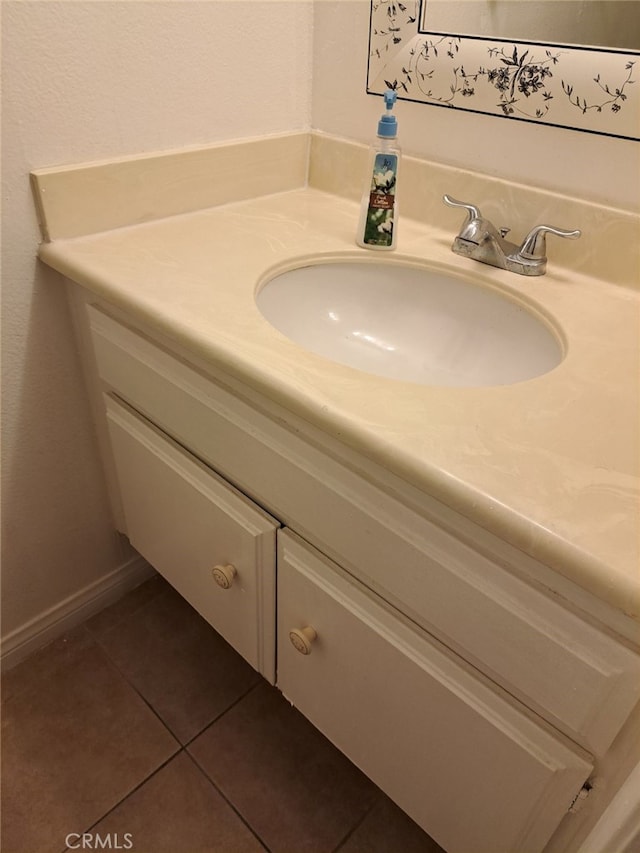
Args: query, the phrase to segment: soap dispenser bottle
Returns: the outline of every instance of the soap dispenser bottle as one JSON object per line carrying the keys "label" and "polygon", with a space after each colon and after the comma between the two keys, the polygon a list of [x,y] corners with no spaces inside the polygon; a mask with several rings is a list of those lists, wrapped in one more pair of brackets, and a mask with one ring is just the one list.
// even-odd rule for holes
{"label": "soap dispenser bottle", "polygon": [[390,250],[395,249],[397,233],[398,209],[397,183],[401,151],[397,143],[397,120],[391,112],[398,96],[394,90],[388,88],[384,95],[386,111],[379,120],[377,136],[370,149],[366,183],[363,195],[356,239],[357,244],[367,249]]}

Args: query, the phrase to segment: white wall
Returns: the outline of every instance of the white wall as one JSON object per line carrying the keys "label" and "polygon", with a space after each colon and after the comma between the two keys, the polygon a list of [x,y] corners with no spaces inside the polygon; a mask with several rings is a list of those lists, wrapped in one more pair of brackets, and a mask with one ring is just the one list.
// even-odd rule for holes
{"label": "white wall", "polygon": [[2,108],[3,175],[2,358],[3,489],[2,632],[4,638],[116,568],[124,556],[113,533],[61,282],[54,272],[35,262],[39,236],[27,177],[31,169],[257,135],[307,129],[310,121],[312,5],[306,0],[220,0],[163,2],[107,1],[2,2],[3,65]]}
{"label": "white wall", "polygon": [[[640,173],[639,146],[636,142],[434,106],[398,101],[395,110],[399,124],[399,141],[405,153],[556,191],[626,208],[638,209]],[[374,135],[379,114],[383,111],[381,98],[365,94],[370,0],[315,0],[312,125],[316,129],[368,143]],[[572,227],[570,223],[552,223],[561,226]]]}

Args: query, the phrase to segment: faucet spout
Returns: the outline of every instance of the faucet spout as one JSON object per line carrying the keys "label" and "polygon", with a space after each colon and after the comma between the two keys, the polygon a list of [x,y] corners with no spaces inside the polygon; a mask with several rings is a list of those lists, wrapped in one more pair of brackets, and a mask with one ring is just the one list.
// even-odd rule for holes
{"label": "faucet spout", "polygon": [[455,207],[461,207],[467,211],[467,218],[454,241],[452,249],[458,254],[468,257],[502,268],[506,268],[505,256],[517,248],[503,238],[509,229],[503,229],[499,232],[490,220],[484,218],[477,206],[456,200],[448,195],[444,195],[443,199],[448,206]]}
{"label": "faucet spout", "polygon": [[471,237],[461,234],[454,239],[452,250],[457,254],[500,268],[506,268],[506,255],[501,238],[497,234],[493,234],[486,230],[480,230]]}

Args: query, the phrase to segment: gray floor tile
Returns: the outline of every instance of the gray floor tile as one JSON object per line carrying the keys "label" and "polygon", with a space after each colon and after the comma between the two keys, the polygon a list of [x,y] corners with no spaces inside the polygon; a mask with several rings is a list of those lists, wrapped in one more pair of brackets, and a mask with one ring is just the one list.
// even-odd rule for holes
{"label": "gray floor tile", "polygon": [[260,676],[170,586],[166,585],[162,591],[112,625],[101,624],[95,635],[103,649],[183,744],[188,742],[260,680]]}
{"label": "gray floor tile", "polygon": [[208,729],[189,746],[188,750],[273,853],[330,853],[367,811],[378,794],[378,789],[362,774],[274,689],[262,683]]}
{"label": "gray floor tile", "polygon": [[135,612],[143,607],[156,596],[166,591],[170,586],[161,575],[156,574],[130,591],[124,596],[86,621],[85,626],[94,637],[99,639],[102,633],[114,627],[124,620],[131,617]]}
{"label": "gray floor tile", "polygon": [[439,845],[432,839],[400,809],[386,797],[382,796],[380,800],[345,843],[339,849],[338,853],[445,853]]}
{"label": "gray floor tile", "polygon": [[81,832],[100,818],[178,750],[179,746],[170,733],[119,673],[84,628],[79,628],[10,671],[3,679],[2,730],[2,850],[8,853],[35,853],[64,850],[66,833]]}
{"label": "gray floor tile", "polygon": [[182,752],[133,793],[92,830],[103,838],[119,839],[121,845],[129,844],[133,853],[262,853],[265,849],[211,783],[197,767],[186,753]]}

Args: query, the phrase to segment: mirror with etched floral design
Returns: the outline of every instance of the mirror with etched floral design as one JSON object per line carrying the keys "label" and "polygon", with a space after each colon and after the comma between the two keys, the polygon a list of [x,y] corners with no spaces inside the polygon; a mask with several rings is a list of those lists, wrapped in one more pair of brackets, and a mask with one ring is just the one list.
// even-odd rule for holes
{"label": "mirror with etched floral design", "polygon": [[640,2],[636,0],[547,0],[533,3],[526,0],[406,0],[371,0],[371,9],[367,92],[380,95],[391,86],[402,99],[636,140],[640,140]]}

